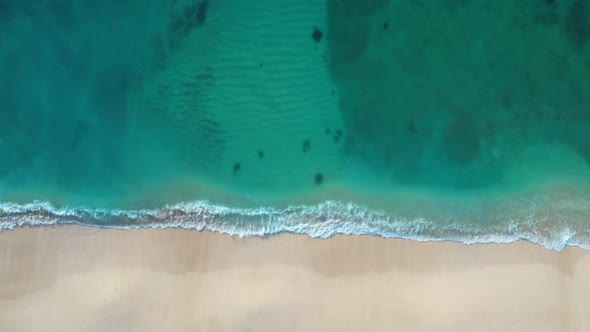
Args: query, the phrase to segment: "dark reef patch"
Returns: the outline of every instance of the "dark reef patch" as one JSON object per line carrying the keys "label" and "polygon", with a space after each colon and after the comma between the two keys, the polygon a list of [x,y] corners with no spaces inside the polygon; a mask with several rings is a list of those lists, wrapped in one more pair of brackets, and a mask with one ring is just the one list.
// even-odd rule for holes
{"label": "dark reef patch", "polygon": [[362,22],[355,20],[349,20],[346,16],[337,18],[335,20],[342,20],[342,24],[337,24],[330,26],[328,38],[333,40],[331,44],[330,56],[333,65],[337,65],[342,62],[347,62],[356,60],[365,52],[369,42],[369,34],[368,27]]}
{"label": "dark reef patch", "polygon": [[343,134],[342,130],[338,129],[333,137],[333,138],[335,142],[339,142]]}
{"label": "dark reef patch", "polygon": [[560,18],[558,2],[555,0],[541,0],[542,4],[534,7],[533,9],[535,21],[543,25],[548,25],[550,26],[558,23]]}
{"label": "dark reef patch", "polygon": [[351,12],[355,13],[362,16],[367,16],[372,15],[379,10],[384,8],[388,4],[389,0],[330,0],[330,5],[340,10]]}
{"label": "dark reef patch", "polygon": [[[553,23],[563,11],[562,4],[548,3],[543,0],[532,0],[516,4],[503,0],[501,5],[492,2],[465,0],[452,0],[442,3],[424,1],[412,2],[358,2],[346,1],[329,1],[327,36],[331,75],[341,98],[340,108],[345,125],[340,132],[334,128],[326,132],[335,143],[343,143],[343,150],[347,157],[376,175],[398,183],[454,189],[479,188],[499,183],[504,175],[503,163],[511,152],[502,145],[526,135],[530,123],[511,121],[517,111],[510,105],[502,106],[498,96],[506,92],[518,96],[518,105],[527,110],[538,109],[537,99],[552,100],[549,85],[560,86],[548,77],[554,73],[541,74],[548,63],[558,63],[559,51],[546,51],[541,41],[550,40],[547,27],[539,24]],[[503,15],[508,15],[511,23],[502,31],[494,29]],[[501,133],[486,125],[486,121],[504,125]],[[508,52],[502,45],[511,45],[519,52]],[[451,19],[449,24],[436,20],[439,16]],[[479,40],[477,50],[473,48],[473,40]],[[543,21],[533,25],[538,16]],[[529,92],[529,82],[536,90]],[[545,60],[552,54],[553,62]],[[514,11],[502,12],[503,7]],[[517,39],[527,39],[523,44]],[[395,30],[394,34],[384,33]]]}
{"label": "dark reef patch", "polygon": [[209,7],[209,1],[207,0],[203,0],[205,1],[200,1],[197,6],[197,12],[195,18],[196,18],[196,22],[199,26],[204,24],[206,19],[207,12]]}
{"label": "dark reef patch", "polygon": [[302,145],[303,151],[305,153],[309,152],[311,149],[311,140],[308,139],[304,141]]}
{"label": "dark reef patch", "polygon": [[170,21],[168,31],[168,38],[171,44],[170,47],[173,48],[177,47],[183,38],[187,36],[193,29],[201,27],[205,23],[209,7],[209,0],[193,0],[183,7],[173,10]]}
{"label": "dark reef patch", "polygon": [[574,0],[571,4],[567,11],[565,25],[564,24],[565,33],[569,40],[573,45],[575,47],[580,48],[585,46],[590,39],[590,2],[585,0]]}
{"label": "dark reef patch", "polygon": [[323,36],[323,34],[321,30],[317,27],[315,27],[311,35],[312,39],[317,43],[319,43],[321,40]]}
{"label": "dark reef patch", "polygon": [[323,183],[324,177],[321,173],[317,173],[314,178],[314,181],[316,185],[321,185]]}
{"label": "dark reef patch", "polygon": [[367,1],[345,0],[341,1],[337,0],[330,0],[328,8],[328,39],[331,62],[332,66],[346,65],[344,63],[357,60],[366,50],[369,44],[370,16],[376,10],[382,8],[387,4],[388,0],[371,0]]}

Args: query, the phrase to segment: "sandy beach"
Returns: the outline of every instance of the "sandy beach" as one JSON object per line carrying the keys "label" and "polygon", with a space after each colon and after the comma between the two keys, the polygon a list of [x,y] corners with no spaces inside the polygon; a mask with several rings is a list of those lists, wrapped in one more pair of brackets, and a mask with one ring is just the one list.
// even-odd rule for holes
{"label": "sandy beach", "polygon": [[466,245],[455,243],[418,242],[363,236],[339,236],[324,240],[288,234],[263,238],[241,238],[182,230],[107,230],[74,226],[22,228],[0,234],[0,331],[483,331],[589,331],[590,324],[590,252],[572,246],[558,253],[527,242],[499,245]]}

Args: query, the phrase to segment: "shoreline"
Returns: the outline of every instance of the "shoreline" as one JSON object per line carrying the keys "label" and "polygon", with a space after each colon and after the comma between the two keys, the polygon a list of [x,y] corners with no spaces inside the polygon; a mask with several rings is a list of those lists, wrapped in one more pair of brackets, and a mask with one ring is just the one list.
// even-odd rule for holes
{"label": "shoreline", "polygon": [[290,234],[261,237],[239,238],[220,234],[173,229],[161,230],[118,230],[71,226],[18,228],[0,234],[0,326],[4,330],[67,330],[88,331],[125,328],[130,331],[193,330],[223,331],[248,330],[277,330],[302,331],[403,329],[407,331],[437,330],[442,331],[586,331],[590,325],[590,287],[586,282],[590,276],[590,251],[571,246],[556,252],[524,241],[508,244],[466,245],[450,242],[422,242],[366,236],[335,236],[325,240]]}
{"label": "shoreline", "polygon": [[[405,191],[396,195],[380,195],[376,192],[353,191],[345,186],[326,187],[324,191],[314,192],[299,196],[295,203],[279,207],[259,205],[250,208],[237,205],[222,205],[209,201],[192,201],[170,204],[154,209],[98,209],[81,206],[55,206],[46,202],[36,202],[24,204],[0,203],[0,232],[25,226],[79,225],[103,228],[130,229],[182,229],[214,232],[242,237],[267,236],[284,233],[304,234],[314,238],[328,238],[339,234],[350,235],[364,235],[429,242],[451,241],[468,244],[481,243],[508,243],[520,240],[526,240],[554,250],[560,250],[570,245],[590,249],[590,225],[585,221],[590,220],[590,204],[583,199],[590,196],[590,188],[583,185],[572,186],[570,181],[555,180],[512,195],[498,193],[453,197],[432,193]],[[353,203],[353,198],[358,198],[370,204]],[[341,200],[326,200],[330,197],[337,197]],[[158,191],[165,195],[166,189]],[[379,209],[390,204],[388,209]]]}

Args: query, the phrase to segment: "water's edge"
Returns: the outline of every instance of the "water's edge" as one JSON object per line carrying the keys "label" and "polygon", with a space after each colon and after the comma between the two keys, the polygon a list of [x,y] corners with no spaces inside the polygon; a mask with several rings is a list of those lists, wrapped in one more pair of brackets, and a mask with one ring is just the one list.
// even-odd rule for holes
{"label": "water's edge", "polygon": [[56,207],[49,203],[36,201],[28,204],[0,203],[0,232],[22,227],[74,224],[93,227],[119,229],[157,229],[176,228],[201,231],[208,231],[240,237],[265,236],[283,233],[305,234],[315,238],[325,239],[337,234],[350,235],[367,235],[423,241],[452,241],[467,244],[490,243],[508,243],[520,240],[524,240],[539,244],[551,250],[561,250],[567,246],[576,246],[590,250],[590,237],[584,236],[586,232],[575,232],[575,225],[561,224],[558,229],[545,229],[543,225],[532,220],[515,220],[499,225],[479,225],[457,222],[441,224],[434,221],[421,218],[415,219],[396,218],[377,210],[372,210],[357,204],[331,201],[309,206],[301,205],[280,209],[268,207],[252,208],[234,208],[212,204],[207,201],[196,201],[168,205],[160,209],[120,210],[93,209],[82,207]]}

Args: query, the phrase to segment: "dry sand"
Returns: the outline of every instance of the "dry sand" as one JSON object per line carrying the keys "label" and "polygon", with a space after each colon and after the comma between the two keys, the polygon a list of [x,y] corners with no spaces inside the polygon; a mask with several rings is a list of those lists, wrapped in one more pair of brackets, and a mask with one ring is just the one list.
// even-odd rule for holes
{"label": "dry sand", "polygon": [[104,230],[72,226],[26,228],[0,233],[0,331],[455,331],[590,331],[590,252],[575,247],[556,252],[525,242],[502,245],[465,245],[454,243],[427,243],[362,236],[338,236],[325,241],[297,235],[283,235],[266,238],[238,238],[215,234],[181,230]]}

